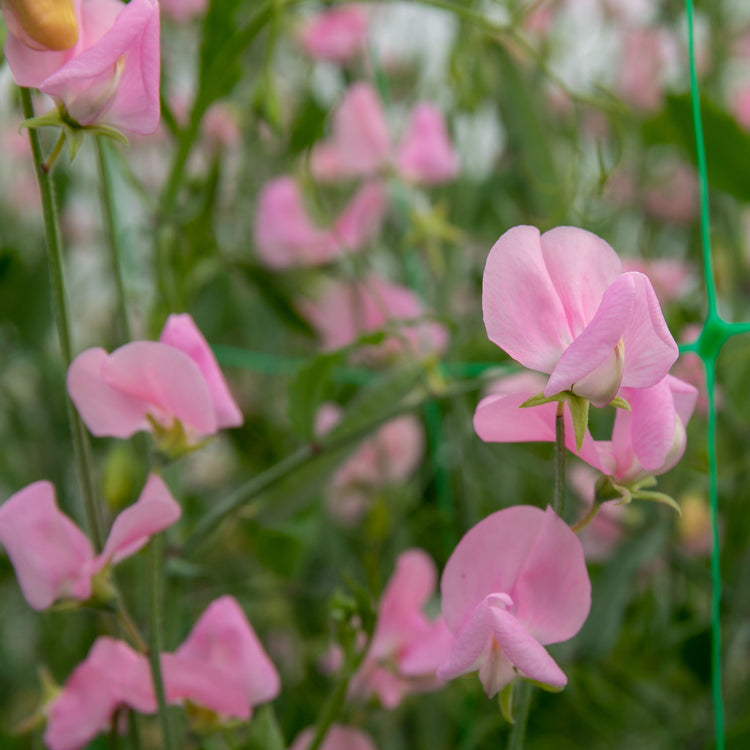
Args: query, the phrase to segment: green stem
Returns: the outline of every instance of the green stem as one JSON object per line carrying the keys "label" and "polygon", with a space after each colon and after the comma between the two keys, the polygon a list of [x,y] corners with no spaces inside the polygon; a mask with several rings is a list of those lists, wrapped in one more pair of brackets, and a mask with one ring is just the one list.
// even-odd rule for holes
{"label": "green stem", "polygon": [[597,514],[602,504],[595,498],[590,509],[588,511],[580,520],[571,526],[571,530],[576,533],[582,530],[590,523]]}
{"label": "green stem", "polygon": [[140,736],[140,729],[138,723],[138,718],[134,712],[130,711],[128,714],[128,727],[131,744],[131,750],[141,750],[142,746]]}
{"label": "green stem", "polygon": [[[41,146],[37,130],[29,128],[29,135],[42,204],[48,266],[52,293],[53,309],[64,366],[67,372],[73,358],[72,339],[63,269],[63,248],[53,190],[52,180],[44,167]],[[98,506],[95,497],[90,444],[82,423],[69,398],[66,398],[67,413],[73,439],[74,451],[88,529],[96,549],[101,549],[103,540]],[[20,94],[24,116],[28,119],[35,116],[29,88],[20,88]]]}
{"label": "green stem", "polygon": [[45,173],[49,173],[62,148],[66,138],[64,129],[60,127],[60,134],[52,151],[46,161],[40,166]]}
{"label": "green stem", "polygon": [[163,563],[162,534],[158,534],[150,541],[148,558],[149,574],[150,646],[149,655],[151,670],[157,701],[159,715],[162,728],[164,750],[175,750],[176,746],[173,739],[171,724],[166,699],[160,659],[162,648],[161,634],[162,622],[162,575]]}
{"label": "green stem", "polygon": [[525,738],[532,697],[533,697],[534,686],[522,679],[517,686],[516,712],[508,741],[507,750],[523,750],[525,742]]}
{"label": "green stem", "polygon": [[555,426],[556,441],[555,442],[555,479],[553,508],[557,514],[561,517],[563,516],[565,503],[565,479],[566,457],[565,433],[564,410],[564,402],[558,402]]}
{"label": "green stem", "polygon": [[121,625],[133,644],[140,652],[145,653],[149,650],[136,625],[125,606],[123,600],[119,599],[117,605],[117,614]]}
{"label": "green stem", "polygon": [[100,195],[102,211],[105,221],[112,262],[112,268],[116,286],[120,333],[120,341],[129,342],[132,338],[127,309],[127,302],[121,264],[121,252],[118,235],[111,174],[108,158],[107,146],[101,136],[95,138],[100,181]]}

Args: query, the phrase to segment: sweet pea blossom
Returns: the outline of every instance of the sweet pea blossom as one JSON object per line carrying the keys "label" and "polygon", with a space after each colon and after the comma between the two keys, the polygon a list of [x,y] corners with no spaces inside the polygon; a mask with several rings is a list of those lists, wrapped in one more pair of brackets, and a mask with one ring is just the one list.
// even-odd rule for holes
{"label": "sweet pea blossom", "polygon": [[558,227],[541,235],[535,227],[517,226],[504,233],[490,251],[484,272],[482,304],[488,338],[527,368],[551,374],[543,391],[547,398],[568,390],[600,407],[612,401],[620,387],[643,388],[656,384],[665,376],[677,357],[677,346],[666,325],[654,291],[647,277],[637,272],[622,273],[621,260],[608,244],[592,233],[572,227]]}
{"label": "sweet pea blossom", "polygon": [[171,428],[175,419],[185,428],[189,439],[214,434],[221,428],[239,426],[244,419],[231,395],[211,349],[188,314],[169,316],[158,342],[138,341],[124,345],[110,354],[98,347],[84,351],[71,363],[67,377],[68,391],[85,424],[94,435],[127,438],[139,431],[154,429],[148,417],[166,429]]}
{"label": "sweet pea blossom", "polygon": [[321,336],[323,348],[330,351],[351,344],[361,335],[387,328],[393,328],[394,336],[388,339],[378,350],[383,355],[399,355],[407,348],[422,356],[435,352],[443,352],[447,346],[447,333],[443,325],[423,319],[427,312],[416,294],[407,288],[388,282],[372,273],[360,282],[331,281],[325,286],[317,299],[301,301],[298,306]]}
{"label": "sweet pea blossom", "polygon": [[324,11],[305,22],[301,30],[299,38],[302,46],[309,55],[316,58],[337,63],[345,62],[355,55],[366,43],[368,28],[368,18],[363,8],[353,4],[347,4]]}
{"label": "sweet pea blossom", "polygon": [[[697,388],[669,374],[656,385],[642,389],[623,388],[618,394],[630,404],[631,411],[617,408],[611,440],[594,440],[587,430],[578,457],[621,485],[630,485],[648,476],[657,476],[673,468],[683,455],[686,445],[686,426],[693,412],[698,395]],[[536,393],[542,379],[538,377],[531,379],[526,375],[523,380],[516,376],[502,380],[494,395],[486,397],[479,403],[474,416],[474,428],[480,438],[487,442],[555,442],[556,404],[550,403],[528,408],[520,408],[523,403]],[[570,414],[565,410],[567,448],[576,451]]]}
{"label": "sweet pea blossom", "polygon": [[395,572],[384,591],[378,610],[378,618],[369,650],[363,663],[351,682],[351,693],[366,697],[375,693],[384,707],[391,709],[399,705],[405,694],[412,692],[423,692],[439,688],[442,683],[434,674],[450,652],[453,637],[442,618],[430,621],[422,611],[435,590],[438,572],[431,558],[423,550],[413,549],[404,552],[397,559]]}
{"label": "sweet pea blossom", "polygon": [[[330,728],[319,750],[377,750],[369,736],[357,729],[334,724]],[[289,750],[307,750],[315,735],[315,727],[309,727],[301,732],[296,738]]]}
{"label": "sweet pea blossom", "polygon": [[162,663],[167,701],[173,703],[188,700],[211,710],[218,714],[246,720],[250,717],[253,706],[272,700],[280,691],[280,680],[277,672],[264,650],[238,603],[233,597],[225,596],[214,601],[204,612],[187,638],[174,654],[162,654]]}
{"label": "sweet pea blossom", "polygon": [[59,598],[72,598],[85,601],[93,595],[93,577],[109,564],[116,564],[140,550],[153,535],[165,529],[178,520],[181,510],[161,478],[151,474],[137,502],[120,513],[115,520],[102,553],[96,556],[87,537],[57,506],[53,484],[46,481],[35,482],[12,496],[0,508],[0,541],[11,559],[23,594],[30,606],[37,610],[44,610]]}
{"label": "sweet pea blossom", "polygon": [[143,713],[154,713],[157,709],[148,661],[144,655],[135,652],[126,644],[108,637],[100,637],[94,644],[85,660],[76,667],[59,694],[52,702],[47,710],[47,726],[44,736],[44,741],[49,750],[79,750],[98,734],[108,729],[118,708],[125,706]]}
{"label": "sweet pea blossom", "polygon": [[457,176],[459,169],[458,156],[450,141],[443,116],[433,103],[423,102],[416,105],[411,113],[406,132],[398,150],[397,165],[399,172],[405,179],[419,183],[436,184],[452,180]]}
{"label": "sweet pea blossom", "polygon": [[446,564],[441,581],[443,618],[456,639],[449,656],[437,671],[438,678],[449,679],[477,670],[486,693],[490,698],[518,676],[558,688],[566,686],[567,678],[543,646],[569,639],[581,628],[589,612],[591,588],[580,542],[567,525],[549,507],[545,512],[533,506],[516,506],[495,512],[471,529],[461,540]]}
{"label": "sweet pea blossom", "polygon": [[107,124],[140,134],[150,134],[156,129],[160,116],[159,93],[160,54],[159,47],[159,6],[157,0],[134,0],[126,5],[116,0],[74,0],[78,29],[78,40],[72,47],[58,51],[34,49],[12,33],[7,36],[4,50],[15,82],[20,86],[33,87],[53,97],[65,107],[68,117],[81,125]]}
{"label": "sweet pea blossom", "polygon": [[255,245],[263,262],[271,268],[280,269],[296,266],[318,265],[332,262],[347,252],[354,252],[362,249],[370,238],[376,234],[382,222],[386,207],[385,191],[379,182],[370,182],[362,185],[330,229],[319,228],[309,218],[297,183],[292,177],[282,176],[272,180],[263,187],[258,200],[254,230]]}

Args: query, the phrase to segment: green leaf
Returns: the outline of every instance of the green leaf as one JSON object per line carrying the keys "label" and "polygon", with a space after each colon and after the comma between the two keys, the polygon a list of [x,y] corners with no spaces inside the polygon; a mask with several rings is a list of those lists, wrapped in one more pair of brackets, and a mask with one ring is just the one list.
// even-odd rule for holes
{"label": "green leaf", "polygon": [[580,452],[588,427],[588,420],[590,403],[588,400],[568,392],[566,399],[571,413],[574,429],[577,452]]}
{"label": "green leaf", "polygon": [[298,109],[292,122],[289,143],[289,149],[292,154],[298,154],[305,150],[322,137],[328,112],[326,108],[320,106],[314,98],[308,97]]}
{"label": "green leaf", "polygon": [[303,549],[303,543],[299,536],[286,530],[263,525],[254,520],[243,522],[248,531],[248,543],[251,554],[266,568],[286,578],[291,578],[296,574]]}
{"label": "green leaf", "polygon": [[265,705],[255,711],[250,726],[251,728],[247,743],[244,750],[285,750],[286,746],[279,723],[272,706]]}

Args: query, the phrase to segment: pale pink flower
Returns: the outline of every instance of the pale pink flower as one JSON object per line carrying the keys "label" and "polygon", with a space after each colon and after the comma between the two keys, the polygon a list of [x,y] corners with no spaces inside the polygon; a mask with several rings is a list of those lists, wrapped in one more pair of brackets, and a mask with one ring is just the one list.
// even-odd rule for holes
{"label": "pale pink flower", "polygon": [[43,740],[50,750],[79,750],[98,734],[109,729],[117,708],[125,706],[143,713],[155,713],[156,705],[149,666],[145,656],[137,653],[124,643],[107,637],[100,637],[94,644],[85,660],[76,667],[60,693],[47,708],[47,726]]}
{"label": "pale pink flower", "polygon": [[633,257],[622,257],[623,268],[626,272],[635,271],[643,273],[650,279],[657,297],[663,306],[681,299],[689,290],[696,280],[691,267],[683,260],[671,258],[662,258],[648,259]]}
{"label": "pale pink flower", "polygon": [[364,9],[356,5],[348,4],[326,10],[305,22],[300,32],[300,42],[307,53],[316,58],[338,63],[345,62],[355,55],[366,44],[368,29],[368,20]]}
{"label": "pale pink flower", "polygon": [[[334,724],[329,730],[319,750],[377,750],[370,737],[360,730]],[[301,732],[295,739],[290,750],[307,750],[315,735],[315,727],[309,727]]]}
{"label": "pale pink flower", "polygon": [[208,4],[208,0],[158,0],[164,14],[179,22],[185,22],[205,13]]}
{"label": "pale pink flower", "polygon": [[516,506],[493,513],[470,530],[459,543],[447,563],[441,581],[443,617],[456,638],[450,655],[437,671],[438,678],[449,679],[476,670],[487,694],[490,698],[517,677],[527,678],[557,688],[565,687],[568,679],[543,646],[567,640],[578,632],[589,613],[591,588],[580,540],[549,507],[546,512],[531,506]]}
{"label": "pale pink flower", "polygon": [[401,354],[408,347],[416,354],[424,356],[434,352],[443,352],[447,346],[448,340],[446,329],[440,324],[424,319],[427,312],[416,294],[407,288],[387,282],[373,273],[360,282],[331,281],[327,284],[322,293],[315,301],[304,301],[299,303],[300,308],[321,336],[323,349],[332,350],[349,345],[363,334],[389,328],[394,333],[377,352],[385,356]]}
{"label": "pale pink flower", "polygon": [[627,29],[622,36],[622,58],[619,67],[620,74],[618,85],[619,92],[626,101],[636,108],[645,112],[655,111],[661,105],[664,94],[664,71],[666,60],[665,38],[663,32],[656,28]]}
{"label": "pale pink flower", "polygon": [[279,676],[237,601],[232,596],[224,596],[214,601],[204,612],[187,638],[174,654],[163,654],[162,662],[167,700],[171,703],[187,700],[205,707],[218,714],[245,720],[250,718],[252,707],[269,701],[276,697],[281,689]]}
{"label": "pale pink flower", "polygon": [[82,125],[107,124],[141,134],[151,134],[157,127],[160,113],[159,94],[160,53],[159,46],[159,8],[157,0],[134,0],[126,5],[116,0],[76,0],[75,6],[79,29],[78,40],[70,49],[55,51],[32,49],[12,34],[6,38],[5,53],[15,81],[20,86],[36,88],[62,102],[71,118]]}
{"label": "pale pink flower", "polygon": [[[404,415],[387,422],[369,438],[365,440],[334,474],[330,483],[329,510],[342,522],[351,524],[359,520],[367,506],[369,497],[374,489],[389,484],[404,481],[414,472],[422,457],[424,449],[424,438],[420,422],[412,415]],[[333,404],[322,404],[316,418],[316,433],[324,436],[341,419],[341,410]]]}
{"label": "pale pink flower", "polygon": [[108,564],[116,564],[140,550],[152,536],[176,522],[181,514],[181,510],[161,478],[151,474],[137,502],[127,508],[115,519],[103,551],[97,557],[86,535],[57,507],[54,486],[46,481],[35,482],[12,496],[0,508],[0,540],[12,562],[23,594],[30,606],[38,611],[44,609],[60,598],[72,598],[84,601],[92,596],[92,578]]}
{"label": "pale pink flower", "polygon": [[293,177],[283,176],[272,180],[263,187],[258,201],[254,231],[254,241],[262,261],[271,268],[282,269],[297,266],[319,265],[332,262],[346,253],[361,250],[380,228],[386,207],[385,191],[379,182],[363,184],[331,228],[324,229],[315,225],[308,216],[299,187]]}
{"label": "pale pink flower", "polygon": [[406,180],[426,184],[437,184],[452,180],[457,176],[459,169],[458,156],[450,141],[443,116],[435,105],[427,102],[421,102],[416,105],[411,113],[407,129],[399,148],[396,162],[399,172]]}
{"label": "pale pink flower", "polygon": [[648,278],[639,272],[623,273],[620,259],[607,243],[592,233],[572,227],[558,227],[541,235],[535,227],[517,226],[503,234],[490,251],[484,273],[482,306],[488,338],[527,368],[551,374],[543,393],[550,397],[567,389],[599,406],[607,405],[621,387],[644,388],[661,381],[677,357],[677,347],[665,323],[658,301]]}
{"label": "pale pink flower", "polygon": [[210,143],[230,149],[237,148],[241,142],[241,134],[237,117],[234,111],[221,102],[216,102],[210,106],[205,113],[201,122],[201,129],[204,136]]}
{"label": "pale pink flower", "polygon": [[[641,389],[622,388],[618,395],[630,403],[631,411],[617,408],[611,440],[594,440],[587,430],[580,451],[576,451],[573,427],[569,411],[565,409],[566,443],[569,450],[577,452],[580,458],[619,484],[631,484],[649,476],[657,476],[673,468],[683,455],[686,445],[686,426],[694,410],[697,394],[695,387],[669,375],[655,385]],[[505,393],[489,396],[480,402],[474,416],[474,428],[480,438],[488,442],[554,442],[557,404],[553,403],[522,409],[521,404],[539,391],[523,382],[520,389],[511,382],[505,384]]]}
{"label": "pale pink flower", "polygon": [[124,345],[110,354],[100,348],[87,349],[73,361],[68,371],[67,382],[68,391],[85,424],[94,435],[127,438],[139,431],[152,429],[148,416],[168,429],[176,419],[183,425],[190,439],[213,434],[222,428],[239,426],[244,419],[229,391],[211,349],[188,314],[169,316],[159,342],[139,341]]}
{"label": "pale pink flower", "polygon": [[399,705],[405,695],[411,692],[423,692],[438,689],[443,683],[434,676],[437,668],[447,657],[452,646],[453,637],[441,618],[429,620],[422,610],[435,591],[437,580],[437,570],[431,558],[422,550],[412,549],[400,554],[396,562],[396,569],[383,594],[378,611],[378,618],[369,650],[361,667],[352,679],[351,692],[366,698],[375,693],[384,707],[391,709]]}

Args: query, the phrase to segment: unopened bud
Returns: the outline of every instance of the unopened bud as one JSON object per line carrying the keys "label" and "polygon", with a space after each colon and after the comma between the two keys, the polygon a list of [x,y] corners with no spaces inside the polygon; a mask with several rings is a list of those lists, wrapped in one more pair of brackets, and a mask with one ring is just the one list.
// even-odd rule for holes
{"label": "unopened bud", "polygon": [[6,23],[11,33],[29,46],[40,49],[61,51],[73,47],[78,40],[78,27],[73,0],[0,0]]}

